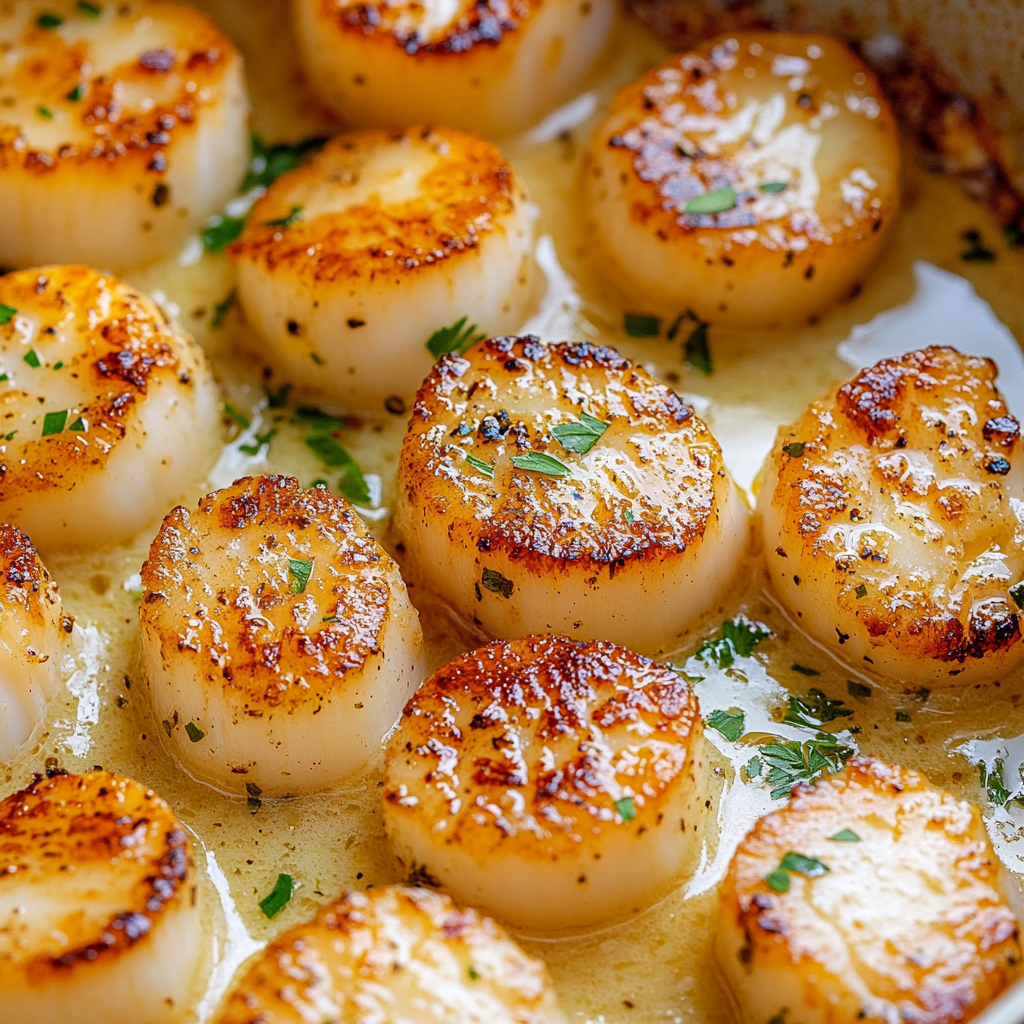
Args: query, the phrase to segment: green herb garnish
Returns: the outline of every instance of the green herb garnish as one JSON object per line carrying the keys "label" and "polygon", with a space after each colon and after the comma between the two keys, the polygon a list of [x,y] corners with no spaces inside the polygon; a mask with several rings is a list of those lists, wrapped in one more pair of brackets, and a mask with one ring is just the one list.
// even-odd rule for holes
{"label": "green herb garnish", "polygon": [[285,228],[289,228],[301,219],[303,207],[298,204],[291,204],[289,214],[284,217],[270,220],[264,222],[265,226],[269,226]]}
{"label": "green herb garnish", "polygon": [[245,217],[234,217],[215,213],[209,220],[207,225],[201,233],[204,249],[208,252],[220,252],[239,237],[244,227]]}
{"label": "green herb garnish", "polygon": [[292,384],[286,383],[279,387],[276,391],[272,391],[268,388],[264,388],[269,408],[273,409],[284,408],[287,404],[288,398],[292,388]]}
{"label": "green herb garnish", "polygon": [[782,451],[792,458],[796,458],[802,456],[805,450],[806,444],[802,442],[791,442],[782,446]]}
{"label": "green herb garnish", "polygon": [[494,465],[478,458],[466,452],[465,458],[467,463],[478,472],[489,479],[493,479],[494,475]]}
{"label": "green herb garnish", "polygon": [[514,585],[512,581],[503,576],[500,572],[485,567],[482,572],[481,585],[486,589],[508,599],[514,591]]}
{"label": "green herb garnish", "polygon": [[1016,585],[1009,590],[1010,595],[1019,609],[1024,609],[1024,581]]}
{"label": "green herb garnish", "polygon": [[23,357],[23,361],[33,368],[38,368],[42,365],[38,355],[34,349],[30,349]]}
{"label": "green herb garnish", "polygon": [[346,499],[357,505],[368,507],[372,502],[370,491],[360,468],[344,446],[328,433],[315,433],[305,439],[306,446],[313,451],[324,465],[333,468],[339,468],[343,471],[338,484],[338,489]]}
{"label": "green herb garnish", "polygon": [[727,668],[733,665],[736,656],[748,657],[759,643],[772,635],[769,630],[751,624],[741,619],[723,621],[720,636],[706,640],[697,651],[695,656],[702,660],[716,664],[720,668]]}
{"label": "green herb garnish", "polygon": [[811,781],[824,771],[838,772],[854,752],[852,748],[839,744],[836,737],[820,732],[816,738],[801,742],[795,740],[774,742],[765,746],[760,754],[769,767],[767,782],[772,788],[771,795],[774,800],[786,796],[796,782]]}
{"label": "green herb garnish", "polygon": [[100,5],[83,0],[78,0],[76,7],[79,12],[88,17],[97,18],[101,15],[102,9]]}
{"label": "green herb garnish", "polygon": [[896,711],[895,716],[895,721],[903,723],[910,723],[912,720],[910,714],[904,711]]}
{"label": "green herb garnish", "polygon": [[745,770],[747,774],[748,778],[756,778],[761,776],[763,768],[761,758],[755,755],[745,766]]}
{"label": "green herb garnish", "polygon": [[624,330],[629,336],[639,338],[656,337],[660,333],[661,321],[658,317],[627,312],[624,317]]}
{"label": "green herb garnish", "polygon": [[773,181],[762,183],[758,186],[761,191],[770,194],[779,194],[787,189],[789,182]]}
{"label": "green herb garnish", "polygon": [[241,428],[247,430],[251,423],[250,418],[242,412],[236,409],[228,403],[224,403],[223,408],[223,412]]}
{"label": "green herb garnish", "polygon": [[52,13],[41,13],[36,20],[37,25],[41,28],[51,30],[56,28],[63,24],[64,18]]}
{"label": "green herb garnish", "polygon": [[256,434],[252,443],[248,443],[239,445],[239,451],[250,456],[256,456],[260,453],[261,449],[265,446],[269,449],[272,440],[278,432],[277,428],[271,428],[261,434]]}
{"label": "green herb garnish", "polygon": [[626,796],[614,801],[617,810],[623,821],[627,823],[633,820],[636,816],[636,811],[634,802],[632,796]]}
{"label": "green herb garnish", "polygon": [[696,215],[721,213],[732,209],[736,206],[737,196],[732,186],[723,186],[694,197],[687,202],[684,208],[685,213]]}
{"label": "green herb garnish", "polygon": [[6,304],[0,303],[0,325],[9,323],[17,313],[17,309]]}
{"label": "green herb garnish", "polygon": [[470,965],[468,969],[468,976],[470,980],[475,981],[480,980],[481,976],[474,966]]}
{"label": "green herb garnish", "polygon": [[872,695],[872,691],[870,687],[858,681],[847,679],[847,690],[850,695],[855,698],[860,699],[870,698]]}
{"label": "green herb garnish", "polygon": [[745,713],[739,709],[727,710],[717,710],[711,713],[707,721],[707,725],[719,732],[727,739],[733,742],[737,741],[745,732]]}
{"label": "green herb garnish", "polygon": [[284,908],[291,899],[293,892],[293,879],[289,874],[280,873],[273,889],[259,904],[261,910],[267,918],[272,918]]}
{"label": "green herb garnish", "polygon": [[540,452],[531,451],[525,454],[512,456],[511,461],[513,466],[518,469],[550,476],[563,477],[571,474],[570,468],[553,456]]}
{"label": "green herb garnish", "polygon": [[827,838],[832,841],[839,842],[860,842],[861,838],[854,832],[848,828],[845,828]]}
{"label": "green herb garnish", "polygon": [[696,369],[706,375],[712,375],[713,369],[708,344],[708,324],[701,321],[695,327],[688,337],[684,347],[685,360]]}
{"label": "green herb garnish", "polygon": [[770,888],[779,893],[783,893],[788,892],[790,885],[789,873],[781,869],[776,869],[767,875],[765,879]]}
{"label": "green herb garnish", "polygon": [[45,119],[49,120],[53,120],[54,116],[53,111],[45,105],[40,104],[36,108],[36,112]]}
{"label": "green herb garnish", "polygon": [[859,584],[855,589],[855,595],[858,600],[863,598],[867,596],[867,588],[865,584]]}
{"label": "green herb garnish", "polygon": [[293,593],[302,595],[311,575],[313,567],[313,560],[308,560],[289,558],[288,570],[290,579],[290,587]]}
{"label": "green herb garnish", "polygon": [[198,742],[205,737],[205,733],[193,722],[191,721],[185,724],[185,730],[188,737],[192,743]]}
{"label": "green herb garnish", "polygon": [[595,418],[585,413],[581,413],[578,422],[561,424],[552,427],[551,433],[564,449],[582,455],[587,453],[608,428],[611,424]]}
{"label": "green herb garnish", "polygon": [[780,863],[780,868],[787,871],[796,872],[811,878],[820,877],[829,872],[829,868],[817,858],[809,857],[799,853],[787,852],[783,857]]}
{"label": "green herb garnish", "polygon": [[851,717],[854,713],[852,709],[846,708],[842,700],[830,700],[820,689],[812,688],[803,696],[790,695],[787,712],[783,723],[800,727],[815,728],[839,718]]}
{"label": "green herb garnish", "polygon": [[234,305],[237,299],[237,291],[233,289],[225,298],[214,307],[214,313],[210,321],[210,328],[214,330],[219,329],[223,326],[230,308]]}
{"label": "green herb garnish", "polygon": [[478,341],[486,337],[484,333],[478,333],[477,324],[467,325],[468,316],[464,315],[451,326],[440,328],[434,332],[426,342],[426,348],[435,359],[439,358],[443,355],[451,353],[463,354]]}
{"label": "green herb garnish", "polygon": [[242,185],[242,191],[246,192],[257,187],[268,187],[281,175],[297,168],[307,155],[323,147],[327,138],[320,137],[312,138],[291,144],[278,144],[268,147],[254,133],[251,137],[252,160]]}
{"label": "green herb garnish", "polygon": [[74,420],[67,429],[74,432],[87,432],[88,428],[87,422],[80,416]]}
{"label": "green herb garnish", "polygon": [[84,84],[78,83],[71,91],[66,94],[66,99],[72,102],[79,102],[83,97],[85,90]]}
{"label": "green herb garnish", "polygon": [[992,803],[999,806],[1005,806],[1011,795],[1005,785],[1003,758],[995,758],[992,769],[988,770],[983,762],[979,765],[981,786],[985,789]]}
{"label": "green herb garnish", "polygon": [[41,436],[44,437],[61,433],[64,428],[68,418],[68,409],[46,413],[44,417]]}

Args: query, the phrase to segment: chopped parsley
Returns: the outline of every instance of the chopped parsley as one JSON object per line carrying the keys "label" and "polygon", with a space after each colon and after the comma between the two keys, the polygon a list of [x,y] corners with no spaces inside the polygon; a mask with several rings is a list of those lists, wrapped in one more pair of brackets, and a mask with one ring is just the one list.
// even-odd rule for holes
{"label": "chopped parsley", "polygon": [[255,815],[260,809],[262,805],[261,797],[262,795],[262,789],[255,782],[246,782],[245,785],[247,796],[247,805],[251,814]]}
{"label": "chopped parsley", "polygon": [[708,338],[707,334],[708,326],[707,322],[699,321],[686,340],[684,348],[685,359],[690,365],[705,375],[712,375],[713,369],[708,344]]}
{"label": "chopped parsley", "polygon": [[37,106],[36,110],[39,115],[45,119],[49,120],[53,120],[54,114],[50,108],[41,104]]}
{"label": "chopped parsley", "polygon": [[729,710],[717,710],[711,713],[707,721],[707,725],[719,732],[728,740],[735,742],[745,733],[745,714],[742,710],[733,708]]}
{"label": "chopped parsley", "polygon": [[337,614],[332,614],[322,617],[322,623],[331,623],[337,621]]}
{"label": "chopped parsley", "polygon": [[468,976],[471,981],[475,981],[480,980],[481,976],[479,972],[475,968],[473,965],[470,965],[468,969]]}
{"label": "chopped parsley", "polygon": [[53,369],[55,370],[59,370],[63,368],[65,364],[61,359],[54,364]]}
{"label": "chopped parsley", "polygon": [[191,742],[194,743],[198,742],[204,738],[205,734],[192,720],[185,725],[185,730],[188,737]]}
{"label": "chopped parsley", "polygon": [[292,876],[285,873],[280,873],[272,891],[259,902],[260,909],[267,918],[272,918],[284,908],[291,899],[294,888]]}
{"label": "chopped parsley", "polygon": [[214,330],[219,329],[223,326],[230,308],[234,305],[237,299],[237,291],[233,289],[225,298],[214,307],[214,312],[210,322],[210,328]]}
{"label": "chopped parsley", "polygon": [[223,408],[223,412],[241,428],[246,429],[250,426],[251,422],[250,418],[242,412],[236,409],[228,403],[224,403]]}
{"label": "chopped parsley", "polygon": [[614,801],[616,809],[626,824],[636,818],[636,811],[634,801],[631,796],[625,796]]}
{"label": "chopped parsley", "polygon": [[463,354],[478,341],[486,337],[485,333],[478,333],[478,329],[476,324],[467,325],[468,316],[464,315],[452,325],[435,330],[425,344],[428,351],[436,359],[446,354],[452,353]]}
{"label": "chopped parsley", "polygon": [[278,432],[277,428],[271,428],[261,434],[255,434],[253,443],[248,443],[239,445],[239,451],[250,456],[257,456],[265,445],[268,451],[272,440]]}
{"label": "chopped parsley", "polygon": [[990,771],[983,762],[979,765],[981,786],[985,789],[992,803],[999,806],[1004,806],[1010,798],[1010,794],[1005,785],[1003,758],[996,758],[993,763],[993,767]]}
{"label": "chopped parsley", "polygon": [[791,670],[808,677],[816,677],[820,675],[820,671],[797,664],[791,664]]}
{"label": "chopped parsley", "polygon": [[769,630],[740,619],[724,621],[721,628],[721,635],[706,640],[697,651],[695,656],[700,659],[715,664],[720,668],[727,668],[734,664],[735,656],[748,657],[759,643],[772,635]]}
{"label": "chopped parsley", "polygon": [[252,159],[242,186],[242,191],[247,192],[256,187],[268,187],[281,175],[297,168],[307,155],[323,147],[326,139],[322,137],[311,138],[295,143],[287,143],[268,146],[254,133],[251,137]]}
{"label": "chopped parsley", "polygon": [[865,699],[872,697],[872,691],[870,687],[855,680],[847,679],[847,690],[850,695],[857,699]]}
{"label": "chopped parsley", "polygon": [[624,517],[627,523],[632,524],[635,522],[635,517],[633,513],[629,508],[624,511]]}
{"label": "chopped parsley", "polygon": [[475,470],[490,480],[494,478],[494,465],[478,458],[466,452],[465,458],[467,463]]}
{"label": "chopped parsley", "polygon": [[78,0],[76,7],[79,12],[84,15],[91,18],[97,18],[102,14],[102,9],[100,5],[84,0]]}
{"label": "chopped parsley", "polygon": [[80,416],[74,420],[67,429],[74,432],[87,432],[88,428],[87,420],[86,422],[83,417]]}
{"label": "chopped parsley", "polygon": [[83,98],[85,91],[85,87],[83,83],[79,83],[70,91],[66,95],[66,99],[72,102],[78,102]]}
{"label": "chopped parsley", "polygon": [[61,433],[63,431],[68,418],[68,409],[46,413],[44,417],[41,436],[44,437]]}
{"label": "chopped parsley", "polygon": [[910,714],[904,711],[896,711],[895,716],[895,721],[903,723],[910,723],[912,720]]}
{"label": "chopped parsley", "polygon": [[791,458],[796,458],[803,455],[806,445],[804,442],[791,442],[782,446],[782,451]]}
{"label": "chopped parsley", "polygon": [[731,186],[723,186],[694,197],[687,202],[684,208],[685,213],[694,215],[715,214],[731,210],[736,206],[737,198],[736,193]]}
{"label": "chopped parsley", "polygon": [[320,460],[323,464],[331,468],[339,468],[343,471],[337,487],[345,498],[354,504],[367,507],[373,504],[369,488],[359,466],[344,446],[327,432],[316,432],[305,439],[305,444]]}
{"label": "chopped parsley", "polygon": [[639,338],[655,337],[659,335],[661,327],[661,321],[659,317],[626,312],[624,318],[624,330],[628,336]]}
{"label": "chopped parsley", "polygon": [[18,430],[14,430],[4,435],[4,440],[8,441],[12,440],[14,436],[18,433]]}
{"label": "chopped parsley", "polygon": [[244,227],[245,217],[234,217],[215,213],[209,220],[201,235],[204,248],[207,252],[220,252],[239,237]]}
{"label": "chopped parsley", "polygon": [[858,600],[862,599],[867,596],[867,588],[865,584],[859,584],[855,590],[855,595]]}
{"label": "chopped parsley", "polygon": [[37,17],[36,22],[39,27],[48,30],[55,29],[64,23],[64,18],[52,13],[44,12]]}
{"label": "chopped parsley", "polygon": [[790,887],[789,872],[798,873],[810,878],[820,877],[829,872],[829,868],[820,860],[793,852],[787,852],[783,857],[778,868],[766,876],[767,883],[775,891],[781,893],[787,892]]}
{"label": "chopped parsley", "polygon": [[285,217],[273,219],[264,222],[265,226],[289,228],[301,219],[303,207],[298,204],[291,204],[289,213]]}
{"label": "chopped parsley", "polygon": [[587,453],[608,428],[611,424],[600,420],[585,413],[581,413],[578,422],[561,424],[552,427],[551,433],[564,449],[582,455]]}
{"label": "chopped parsley", "polygon": [[553,456],[540,452],[531,451],[525,454],[512,456],[511,461],[513,466],[518,469],[550,476],[561,477],[568,476],[571,472],[570,468]]}
{"label": "chopped parsley", "polygon": [[17,313],[17,309],[6,304],[0,303],[0,325],[9,323]]}
{"label": "chopped parsley", "polygon": [[747,774],[748,778],[757,778],[761,776],[763,768],[761,758],[755,755],[748,762],[744,767]]}
{"label": "chopped parsley", "polygon": [[836,737],[821,732],[815,737],[802,743],[796,740],[775,741],[765,746],[760,754],[769,767],[767,778],[773,800],[787,796],[792,786],[799,782],[811,781],[824,771],[836,772],[840,771],[854,751],[850,747],[840,744]]}
{"label": "chopped parsley", "polygon": [[847,828],[845,828],[827,838],[831,841],[840,842],[860,842],[861,838],[854,832]]}
{"label": "chopped parsley", "polygon": [[1024,582],[1022,582],[1009,589],[1009,594],[1019,609],[1024,609]]}
{"label": "chopped parsley", "polygon": [[264,388],[267,399],[268,407],[272,409],[284,408],[287,404],[289,395],[292,389],[292,384],[286,383],[279,387],[276,391],[272,391],[268,388]]}
{"label": "chopped parsley", "polygon": [[289,558],[288,570],[290,579],[290,587],[293,593],[300,594],[304,592],[311,575],[313,567],[313,560],[308,560]]}
{"label": "chopped parsley", "polygon": [[761,191],[773,195],[785,191],[789,184],[789,182],[773,181],[762,183],[758,186]]}
{"label": "chopped parsley", "polygon": [[820,689],[812,688],[804,696],[790,695],[784,723],[800,727],[815,728],[839,718],[851,717],[854,713],[852,709],[846,708],[842,700],[830,700]]}
{"label": "chopped parsley", "polygon": [[486,589],[508,599],[514,591],[514,583],[505,577],[498,571],[485,567],[482,572],[481,585]]}
{"label": "chopped parsley", "polygon": [[34,349],[30,349],[23,357],[23,361],[33,368],[38,368],[42,365],[38,355]]}

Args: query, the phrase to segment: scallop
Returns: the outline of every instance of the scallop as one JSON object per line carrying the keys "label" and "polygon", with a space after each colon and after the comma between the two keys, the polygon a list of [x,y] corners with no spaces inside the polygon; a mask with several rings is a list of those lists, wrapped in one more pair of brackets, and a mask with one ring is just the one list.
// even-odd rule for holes
{"label": "scallop", "polygon": [[858,285],[878,254],[899,206],[899,151],[894,115],[871,69],[845,45],[826,36],[759,31],[720,37],[692,51],[675,55],[621,91],[593,135],[582,177],[593,242],[606,271],[631,301],[673,315],[687,309],[706,321],[747,328],[792,325],[824,313]]}
{"label": "scallop", "polygon": [[313,1021],[368,1021],[390,1024],[565,1024],[544,964],[524,953],[493,921],[428,889],[387,886],[349,893],[322,909],[312,921],[290,929],[273,942],[252,964],[215,1019],[215,1024],[306,1024]]}
{"label": "scallop", "polygon": [[320,486],[303,492],[294,478],[272,476],[243,479],[202,499],[194,513],[180,506],[167,515],[142,568],[141,637],[143,662],[154,712],[175,754],[191,773],[231,791],[245,784],[248,791],[274,796],[322,788],[356,771],[373,755],[423,675],[421,629],[396,565],[367,531],[353,508]]}
{"label": "scallop", "polygon": [[842,774],[793,789],[787,806],[759,820],[739,846],[719,894],[721,914],[715,947],[719,964],[749,1021],[792,1020],[805,1024],[897,1024],[904,1021],[952,1024],[972,1019],[1022,972],[1019,920],[1009,894],[1012,887],[993,850],[978,807],[933,787],[919,773],[856,757]]}
{"label": "scallop", "polygon": [[0,763],[10,761],[41,723],[48,701],[63,691],[61,664],[73,626],[72,617],[64,615],[58,591],[29,539],[15,527],[0,523]]}
{"label": "scallop", "polygon": [[454,130],[417,128],[403,131],[370,131],[339,136],[305,166],[280,178],[253,209],[244,232],[231,251],[237,265],[239,298],[249,321],[265,341],[285,378],[346,407],[379,412],[390,397],[411,398],[434,362],[426,344],[434,332],[462,318],[470,337],[478,324],[488,333],[515,329],[527,316],[531,303],[533,216],[524,190],[510,166],[490,143]]}
{"label": "scallop", "polygon": [[697,700],[685,679],[662,665],[613,644],[541,635],[494,643],[461,656],[427,680],[406,707],[400,725],[388,741],[382,802],[385,826],[398,857],[413,877],[433,880],[460,901],[483,908],[514,927],[543,932],[577,929],[639,911],[692,869],[700,850],[702,820],[710,806],[703,753],[703,728]]}
{"label": "scallop", "polygon": [[916,685],[966,685],[1005,674],[1024,660],[1019,608],[1024,604],[1024,466],[1019,427],[996,387],[997,368],[991,360],[966,356],[949,347],[932,347],[881,361],[811,404],[799,421],[781,429],[765,470],[759,500],[767,565],[774,589],[804,630],[850,664]]}
{"label": "scallop", "polygon": [[83,3],[68,0],[6,4],[0,11],[0,95],[0,210],[0,264],[22,267],[66,260],[119,270],[170,252],[231,197],[241,180],[249,160],[248,103],[240,55],[212,21],[193,7],[159,0]]}
{"label": "scallop", "polygon": [[499,138],[523,131],[577,92],[585,75],[604,47],[616,17],[614,0],[493,0],[485,5],[463,0],[445,4],[435,3],[338,0],[294,0],[294,20],[304,67],[315,90],[346,124],[356,127],[383,127],[425,122],[445,124]]}
{"label": "scallop", "polygon": [[439,360],[418,395],[400,457],[396,528],[403,538],[410,571],[466,617],[500,638],[545,631],[616,642],[641,650],[656,650],[712,610],[729,586],[747,549],[746,508],[723,465],[721,449],[705,425],[681,398],[609,348],[583,343],[541,344],[534,336],[495,338]]}
{"label": "scallop", "polygon": [[7,797],[0,808],[0,1019],[19,1024],[51,1024],[60,1020],[88,1024],[133,1020],[152,1024],[179,1019],[182,1006],[201,994],[206,933],[189,839],[167,804],[153,791],[130,779],[99,770],[82,775],[55,774]]}
{"label": "scallop", "polygon": [[217,457],[221,432],[217,389],[204,353],[148,298],[112,276],[81,266],[50,266],[0,276],[0,520],[18,525],[44,553],[56,547],[94,547],[125,541],[162,516],[168,507],[199,481]]}

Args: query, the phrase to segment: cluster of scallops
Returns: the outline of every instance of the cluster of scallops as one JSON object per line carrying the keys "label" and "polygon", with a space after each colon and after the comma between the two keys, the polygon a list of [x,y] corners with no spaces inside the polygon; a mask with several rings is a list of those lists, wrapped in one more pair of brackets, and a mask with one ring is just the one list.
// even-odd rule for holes
{"label": "cluster of scallops", "polygon": [[[37,553],[120,544],[163,519],[142,570],[141,651],[150,702],[183,769],[227,794],[295,795],[337,785],[386,748],[380,806],[395,855],[412,877],[433,884],[351,891],[272,943],[244,970],[215,1016],[223,1024],[346,1021],[563,1021],[547,972],[482,911],[526,934],[576,931],[639,912],[694,872],[712,802],[701,712],[688,680],[651,657],[707,620],[759,549],[776,596],[813,641],[880,680],[951,688],[1000,677],[1024,661],[1024,454],[990,361],[933,346],[873,366],[821,398],[780,435],[762,475],[756,518],[730,477],[714,435],[680,396],[608,347],[511,335],[530,315],[535,217],[523,183],[490,140],[521,131],[573,94],[613,27],[612,0],[493,0],[445,4],[294,0],[294,24],[310,85],[351,130],[260,192],[231,251],[243,313],[282,379],[346,410],[378,411],[389,396],[418,391],[400,455],[395,523],[406,575],[495,640],[429,674],[420,623],[399,568],[346,500],[282,476],[251,477],[166,513],[207,474],[221,446],[219,391],[204,353],[153,301],[111,274],[173,251],[231,199],[249,162],[248,103],[240,54],[203,13],[165,0],[0,4],[0,263],[16,269],[0,278],[0,521],[0,762],[30,742],[65,683],[61,673],[74,625]],[[663,62],[620,93],[593,134],[580,185],[595,254],[612,287],[656,310],[741,326],[786,326],[818,315],[855,288],[897,214],[899,159],[894,117],[872,71],[846,46],[821,36],[759,32],[723,37]],[[752,1023],[959,1022],[976,1015],[1021,972],[1016,899],[975,808],[904,769],[855,757],[842,772],[798,787],[740,843],[720,892],[717,957],[741,1015]],[[0,1018],[14,1023],[177,1020],[205,985],[204,909],[189,835],[157,793],[100,769],[80,776],[52,773],[0,802]],[[487,337],[432,361],[423,340],[456,314],[484,327]]]}

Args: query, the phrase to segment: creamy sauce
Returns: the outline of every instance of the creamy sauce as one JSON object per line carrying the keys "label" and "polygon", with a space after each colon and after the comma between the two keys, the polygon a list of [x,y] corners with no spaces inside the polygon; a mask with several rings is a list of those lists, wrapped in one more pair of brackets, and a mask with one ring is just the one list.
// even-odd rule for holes
{"label": "creamy sauce", "polygon": [[[1008,250],[995,220],[952,181],[923,170],[913,151],[905,153],[904,208],[885,252],[856,297],[810,327],[780,333],[748,333],[710,328],[711,377],[683,364],[681,341],[639,340],[624,335],[623,314],[629,307],[590,267],[576,202],[578,163],[586,138],[614,90],[662,58],[665,50],[632,22],[617,32],[615,46],[578,99],[528,135],[504,146],[538,205],[539,260],[550,281],[531,326],[550,340],[586,338],[614,345],[690,398],[714,431],[739,482],[749,490],[778,425],[795,418],[815,395],[852,372],[835,351],[856,326],[912,298],[915,261],[923,259],[967,279],[1019,342],[1024,338],[1024,249]],[[109,552],[51,557],[49,567],[76,622],[66,702],[53,708],[44,729],[0,779],[4,795],[48,765],[79,771],[99,764],[155,786],[193,833],[203,897],[212,912],[209,987],[184,999],[182,1020],[207,1019],[239,962],[280,931],[304,920],[344,889],[398,880],[377,809],[380,758],[358,778],[330,793],[249,805],[243,795],[224,795],[188,778],[166,753],[160,724],[150,718],[138,663],[136,590],[139,569],[158,523],[132,544]],[[847,680],[870,684],[808,641],[771,600],[756,566],[709,622],[664,656],[696,678],[703,714],[739,706],[745,710],[747,732],[806,739],[808,733],[780,723],[788,695],[816,686],[855,712],[841,723],[852,746],[925,772],[933,782],[984,804],[996,849],[1018,882],[1024,881],[1024,809],[991,807],[979,785],[979,763],[1002,758],[1007,789],[1018,791],[1024,769],[1024,676],[920,700],[895,686],[871,688],[871,697],[851,697]],[[733,1019],[710,954],[717,886],[740,835],[774,803],[764,783],[741,772],[757,748],[708,730],[717,788],[700,868],[643,915],[584,936],[522,940],[548,962],[571,1021],[719,1021]],[[233,309],[220,329],[209,327],[215,309],[233,290],[233,272],[225,256],[203,256],[195,240],[177,256],[126,275],[169,307],[212,355],[228,402],[254,413],[251,428],[228,443],[208,482],[187,500],[246,473],[283,472],[307,484],[324,473],[288,416],[266,407],[263,386],[283,383],[263,376],[257,343]],[[213,0],[204,4],[246,53],[258,132],[269,142],[336,131],[301,90],[283,4],[270,0]],[[396,461],[406,416],[383,413],[345,431],[342,439],[368,475],[375,506],[365,518],[389,548],[388,510],[394,503]],[[713,668],[692,657],[705,635],[738,613],[769,627],[773,636],[728,669]],[[415,587],[410,591],[422,614],[433,667],[485,639],[455,621],[430,595]],[[269,922],[257,907],[281,871],[291,873],[299,888],[285,910]],[[976,228],[999,257],[992,263],[964,263],[962,231]],[[272,426],[278,429],[268,453],[247,457],[238,446]],[[820,672],[812,679],[791,669],[794,664]],[[927,334],[913,342],[957,341]]]}

